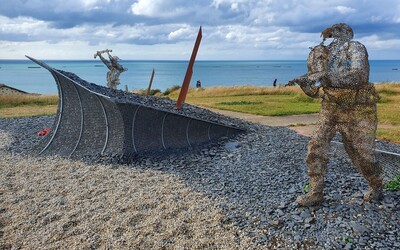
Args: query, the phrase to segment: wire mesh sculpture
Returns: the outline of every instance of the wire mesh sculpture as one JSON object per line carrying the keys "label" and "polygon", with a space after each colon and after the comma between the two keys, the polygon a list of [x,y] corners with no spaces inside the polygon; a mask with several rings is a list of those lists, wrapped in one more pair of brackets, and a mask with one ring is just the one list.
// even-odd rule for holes
{"label": "wire mesh sculpture", "polygon": [[[327,172],[328,154],[330,143],[337,131],[341,133],[344,147],[351,160],[368,182],[370,188],[364,196],[365,201],[381,200],[383,179],[381,175],[382,169],[376,160],[374,154],[377,123],[377,113],[376,102],[379,98],[373,84],[369,82],[369,69],[368,54],[364,45],[357,41],[353,41],[353,30],[348,24],[339,23],[322,31],[323,42],[311,50],[308,59],[308,74],[302,76],[291,81],[299,84],[305,94],[315,98],[322,97],[322,105],[319,115],[318,125],[308,145],[308,153],[306,161],[310,178],[310,192],[297,198],[297,203],[302,206],[311,206],[320,204],[323,200],[324,178]],[[327,38],[333,38],[332,42],[325,47],[324,43]]]}
{"label": "wire mesh sculpture", "polygon": [[[97,56],[101,59],[102,62],[106,65],[109,70],[106,77],[107,81],[107,86],[111,89],[115,90],[120,83],[120,79],[119,78],[120,74],[128,70],[128,69],[124,67],[120,64],[117,62],[120,60],[118,56],[113,56],[109,53],[113,51],[112,50],[105,49],[107,50],[97,51],[94,55],[95,60]],[[108,60],[102,56],[103,52],[108,54],[109,60]]]}

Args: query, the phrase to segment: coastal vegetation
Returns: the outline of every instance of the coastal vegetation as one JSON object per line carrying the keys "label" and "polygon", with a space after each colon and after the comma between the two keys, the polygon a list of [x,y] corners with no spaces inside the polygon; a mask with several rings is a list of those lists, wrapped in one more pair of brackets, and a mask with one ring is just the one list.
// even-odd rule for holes
{"label": "coastal vegetation", "polygon": [[[191,104],[198,105],[210,108],[228,110],[259,115],[275,116],[315,113],[319,112],[320,106],[320,100],[311,98],[305,95],[298,86],[270,88],[272,87],[238,86],[236,87],[214,87],[203,89],[190,89],[186,101]],[[379,122],[378,126],[377,135],[379,139],[393,142],[400,143],[400,116],[398,115],[400,111],[400,83],[381,83],[375,85],[378,93],[381,98],[378,102],[378,118]],[[176,99],[179,93],[179,89],[169,94],[169,98]]]}
{"label": "coastal vegetation", "polygon": [[[234,86],[232,87],[215,87],[196,89],[192,87],[187,95],[186,102],[195,105],[211,108],[268,116],[277,116],[316,113],[320,110],[320,100],[311,98],[305,95],[298,86],[270,88],[272,87],[240,86]],[[398,114],[400,110],[400,83],[381,83],[375,85],[378,92],[381,98],[378,103],[378,117],[379,121],[377,137],[384,140],[400,143],[400,117]],[[57,105],[58,97],[46,95],[0,95],[0,118],[48,115],[55,114],[57,110]],[[163,93],[160,91],[153,91],[152,94],[176,100],[180,90],[178,86],[174,86]],[[137,91],[137,93],[146,93],[143,91]]]}
{"label": "coastal vegetation", "polygon": [[39,116],[55,114],[57,110],[58,96],[54,95],[35,95],[27,94],[25,95],[0,95],[0,118],[10,118],[32,116]]}

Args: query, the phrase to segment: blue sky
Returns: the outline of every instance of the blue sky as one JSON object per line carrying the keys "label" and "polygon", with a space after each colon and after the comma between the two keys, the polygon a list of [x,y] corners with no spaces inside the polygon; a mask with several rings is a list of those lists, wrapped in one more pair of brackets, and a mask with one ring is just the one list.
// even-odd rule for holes
{"label": "blue sky", "polygon": [[363,43],[367,48],[371,59],[400,59],[400,1],[395,0],[259,0],[3,0],[0,9],[0,59],[21,59],[28,55],[41,59],[92,59],[95,50],[110,49],[122,59],[133,59],[188,60],[200,25],[203,27],[203,38],[198,55],[198,59],[207,60],[259,60],[294,59],[305,60],[309,52],[308,48],[321,42],[320,32],[335,23],[344,22],[352,26],[355,33],[355,39]]}

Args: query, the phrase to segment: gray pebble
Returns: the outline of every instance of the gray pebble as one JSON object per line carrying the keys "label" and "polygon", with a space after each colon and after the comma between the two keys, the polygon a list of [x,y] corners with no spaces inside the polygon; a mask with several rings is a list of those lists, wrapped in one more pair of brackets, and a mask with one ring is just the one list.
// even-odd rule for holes
{"label": "gray pebble", "polygon": [[[217,115],[186,104],[183,111],[196,117],[208,118],[219,123],[228,124],[246,129],[247,133],[241,134],[233,138],[226,138],[197,149],[160,155],[139,155],[125,162],[116,155],[111,158],[107,156],[91,156],[88,161],[109,163],[117,167],[124,165],[145,170],[149,168],[175,175],[184,180],[189,188],[219,202],[225,220],[237,226],[242,233],[254,238],[255,245],[248,249],[273,249],[269,240],[285,236],[284,240],[276,242],[275,248],[279,246],[284,249],[295,249],[307,239],[312,239],[310,249],[329,249],[358,248],[395,249],[400,247],[400,233],[397,229],[400,222],[400,191],[390,193],[380,209],[379,204],[362,202],[362,192],[368,189],[366,180],[356,170],[347,156],[331,152],[325,189],[326,199],[322,205],[310,208],[300,208],[295,201],[304,184],[308,182],[307,169],[304,159],[307,153],[307,145],[309,138],[299,135],[285,127],[269,127]],[[0,132],[5,132],[11,135],[13,140],[0,140],[1,149],[17,154],[27,153],[38,140],[37,132],[52,125],[55,116],[10,119],[1,119]],[[400,145],[378,141],[377,145],[379,149],[400,153]],[[169,102],[157,104],[158,100],[152,97],[150,101],[168,110]],[[344,243],[342,238],[352,232],[353,243]],[[264,239],[266,227],[268,240]]]}

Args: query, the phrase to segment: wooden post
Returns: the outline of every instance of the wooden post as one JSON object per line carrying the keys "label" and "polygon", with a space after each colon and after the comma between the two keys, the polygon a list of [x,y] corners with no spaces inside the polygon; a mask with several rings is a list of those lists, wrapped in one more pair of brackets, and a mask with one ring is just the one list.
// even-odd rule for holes
{"label": "wooden post", "polygon": [[202,30],[201,25],[198,32],[198,34],[193,50],[187,69],[184,80],[182,84],[176,107],[178,108],[176,109],[181,109],[182,105],[185,100],[189,87],[193,71],[193,67],[194,63],[200,44],[202,37]]}
{"label": "wooden post", "polygon": [[154,68],[153,67],[152,74],[150,79],[149,86],[147,91],[147,95],[149,95],[151,90],[153,80],[155,72]]}

